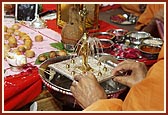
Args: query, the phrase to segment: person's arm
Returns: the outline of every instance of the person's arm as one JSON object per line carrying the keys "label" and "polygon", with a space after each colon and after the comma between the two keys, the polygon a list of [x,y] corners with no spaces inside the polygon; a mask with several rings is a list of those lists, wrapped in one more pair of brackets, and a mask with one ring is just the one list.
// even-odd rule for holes
{"label": "person's arm", "polygon": [[122,110],[122,106],[123,102],[121,99],[114,98],[110,98],[112,99],[100,99],[93,103],[89,106],[82,111],[121,111]]}
{"label": "person's arm", "polygon": [[104,90],[100,85],[95,77],[92,73],[89,72],[84,75],[79,75],[74,77],[75,81],[72,84],[70,88],[71,91],[73,95],[77,101],[79,105],[83,108],[85,108],[95,102],[100,99],[107,99],[107,96]]}

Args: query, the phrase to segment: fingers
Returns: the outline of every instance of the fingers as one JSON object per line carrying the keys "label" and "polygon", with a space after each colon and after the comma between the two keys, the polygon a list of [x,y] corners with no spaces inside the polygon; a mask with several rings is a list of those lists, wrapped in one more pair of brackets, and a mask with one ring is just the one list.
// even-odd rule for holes
{"label": "fingers", "polygon": [[122,77],[115,77],[113,80],[120,83],[129,87],[132,87],[133,83],[132,79],[128,78],[130,77],[126,77],[120,76]]}
{"label": "fingers", "polygon": [[80,81],[80,79],[84,76],[81,74],[79,75],[74,76],[74,80],[78,82]]}
{"label": "fingers", "polygon": [[97,80],[95,76],[92,72],[86,72],[85,76],[86,74],[86,77],[88,77],[92,79],[96,79]]}
{"label": "fingers", "polygon": [[132,60],[126,60],[124,61],[119,63],[117,67],[113,69],[115,70],[112,71],[112,75],[116,75],[119,71],[125,71],[134,69],[137,63],[136,61]]}

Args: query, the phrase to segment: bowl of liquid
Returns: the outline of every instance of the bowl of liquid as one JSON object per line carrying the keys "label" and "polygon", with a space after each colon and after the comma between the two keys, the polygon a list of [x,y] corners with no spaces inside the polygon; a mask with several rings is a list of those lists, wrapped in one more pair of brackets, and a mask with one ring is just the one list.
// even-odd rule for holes
{"label": "bowl of liquid", "polygon": [[157,59],[160,51],[161,50],[161,46],[157,45],[159,46],[154,45],[142,44],[140,46],[139,44],[139,49],[142,54],[142,56],[147,58],[148,59],[152,60],[153,59]]}

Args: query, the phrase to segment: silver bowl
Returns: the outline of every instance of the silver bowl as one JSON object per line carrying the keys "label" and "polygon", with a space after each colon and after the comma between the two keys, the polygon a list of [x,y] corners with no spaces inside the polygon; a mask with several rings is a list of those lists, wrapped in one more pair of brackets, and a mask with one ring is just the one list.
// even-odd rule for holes
{"label": "silver bowl", "polygon": [[131,40],[130,41],[132,44],[139,45],[141,44],[142,40],[146,39],[151,37],[150,33],[149,33],[142,31],[130,31],[132,32],[128,32],[126,35],[127,38]]}
{"label": "silver bowl", "polygon": [[161,49],[161,46],[152,45],[142,44],[140,46],[139,44],[139,49],[142,54],[143,57],[145,57],[150,60],[156,60],[158,57],[159,53]]}
{"label": "silver bowl", "polygon": [[106,31],[109,33],[115,34],[115,38],[112,40],[116,43],[121,43],[125,41],[125,36],[128,31],[124,29],[110,29]]}
{"label": "silver bowl", "polygon": [[107,32],[98,32],[90,34],[91,37],[95,37],[99,39],[107,39],[112,40],[115,36],[115,34]]}
{"label": "silver bowl", "polygon": [[[49,69],[48,65],[51,64],[56,63],[61,61],[66,60],[71,58],[71,56],[58,56],[58,57],[47,60],[38,67],[42,69],[39,69],[39,73],[43,82],[46,86],[50,93],[65,106],[69,108],[75,109],[77,110],[81,110],[81,108],[76,102],[70,90],[70,85],[71,87],[72,80],[71,80],[66,77],[62,75],[59,74],[61,73],[56,73],[51,81],[49,81],[49,75],[45,72],[42,70],[48,71]],[[108,98],[112,98],[113,97],[117,98],[121,94],[127,89],[127,86],[120,84],[117,82],[115,82],[111,79],[106,81],[100,83],[100,84],[104,89],[106,93]]]}
{"label": "silver bowl", "polygon": [[97,48],[99,51],[99,53],[110,53],[111,49],[114,44],[114,42],[108,39],[100,39],[100,43]]}

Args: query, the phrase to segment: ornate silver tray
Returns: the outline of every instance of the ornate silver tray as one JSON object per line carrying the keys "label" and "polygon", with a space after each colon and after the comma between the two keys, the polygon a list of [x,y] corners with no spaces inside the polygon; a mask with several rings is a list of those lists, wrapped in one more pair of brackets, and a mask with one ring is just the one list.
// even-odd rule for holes
{"label": "ornate silver tray", "polygon": [[[62,74],[58,72],[54,75],[52,79],[48,79],[50,78],[50,76],[47,72],[51,69],[48,66],[55,63],[61,62],[67,60],[71,58],[70,56],[58,56],[58,57],[51,59],[47,60],[40,65],[39,68],[39,73],[42,79],[43,83],[44,83],[51,94],[64,105],[65,105],[71,108],[81,109],[79,105],[76,102],[70,90],[70,85],[71,87],[72,80],[68,78]],[[127,88],[126,86],[113,81],[114,80],[110,79],[105,81],[100,83],[100,84],[104,89],[107,94],[108,98],[113,98],[113,97],[117,98],[120,94],[124,92]]]}

